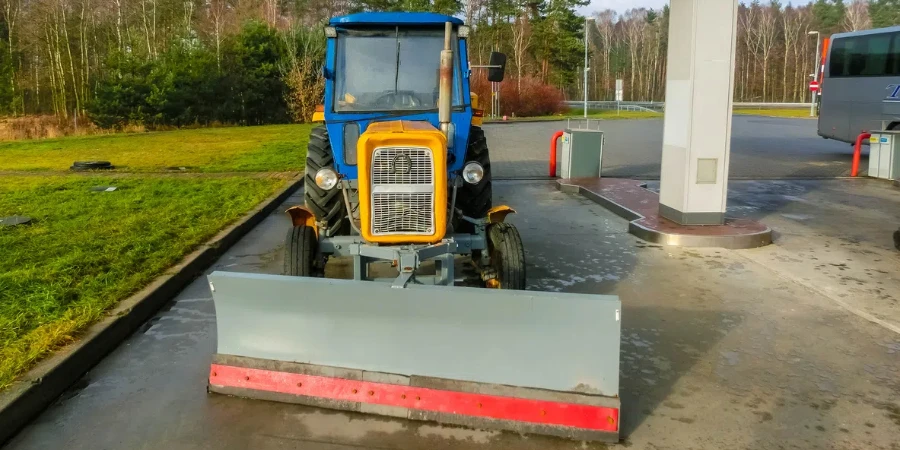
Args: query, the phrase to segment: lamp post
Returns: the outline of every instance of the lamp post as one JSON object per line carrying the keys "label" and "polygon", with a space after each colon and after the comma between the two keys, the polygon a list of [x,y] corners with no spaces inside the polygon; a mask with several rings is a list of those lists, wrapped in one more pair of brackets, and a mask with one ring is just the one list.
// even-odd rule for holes
{"label": "lamp post", "polygon": [[590,69],[588,65],[588,49],[589,43],[588,38],[589,26],[589,22],[593,20],[591,17],[585,17],[584,44],[585,48],[584,59],[583,84],[584,90],[584,117],[588,118],[588,72]]}
{"label": "lamp post", "polygon": [[[821,41],[819,31],[812,31],[808,32],[809,36],[815,35],[817,43],[814,58],[814,66],[815,72],[811,76],[812,80],[818,81],[820,70],[819,64],[821,59],[819,57]],[[815,113],[818,91],[811,91],[811,98],[810,117],[815,117]],[[821,83],[819,88],[821,90]]]}

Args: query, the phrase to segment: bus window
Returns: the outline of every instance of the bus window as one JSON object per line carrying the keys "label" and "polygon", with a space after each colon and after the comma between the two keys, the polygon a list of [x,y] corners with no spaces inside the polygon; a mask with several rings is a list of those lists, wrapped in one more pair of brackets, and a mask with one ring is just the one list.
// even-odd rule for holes
{"label": "bus window", "polygon": [[892,36],[889,34],[883,34],[864,37],[866,44],[863,49],[864,55],[864,63],[859,75],[864,76],[883,76],[887,75],[887,63]]}
{"label": "bus window", "polygon": [[830,63],[829,72],[830,77],[844,77],[849,75],[849,58],[856,40],[849,38],[843,38],[841,39],[835,39],[831,45]]}
{"label": "bus window", "polygon": [[900,33],[894,33],[891,53],[888,58],[888,68],[887,75],[893,75],[895,76],[900,75]]}
{"label": "bus window", "polygon": [[832,44],[831,58],[829,72],[830,77],[886,76],[894,69],[888,67],[889,60],[893,65],[891,54],[891,40],[899,35],[885,34],[850,37],[835,40]]}

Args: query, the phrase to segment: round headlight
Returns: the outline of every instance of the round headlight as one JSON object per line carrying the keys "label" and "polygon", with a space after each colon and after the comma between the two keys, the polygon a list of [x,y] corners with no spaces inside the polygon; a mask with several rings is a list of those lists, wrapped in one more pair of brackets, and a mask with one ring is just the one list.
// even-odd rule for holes
{"label": "round headlight", "polygon": [[465,166],[462,173],[464,179],[467,183],[472,184],[477,184],[483,179],[484,175],[484,169],[479,163],[475,162],[468,162]]}
{"label": "round headlight", "polygon": [[322,189],[327,190],[333,189],[336,185],[338,181],[338,177],[336,173],[330,168],[322,168],[316,173],[315,178],[316,185]]}

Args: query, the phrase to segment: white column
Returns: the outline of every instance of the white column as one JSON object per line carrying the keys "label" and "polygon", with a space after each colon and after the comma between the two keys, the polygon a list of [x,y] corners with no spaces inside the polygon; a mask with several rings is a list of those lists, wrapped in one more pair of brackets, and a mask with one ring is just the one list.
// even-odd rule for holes
{"label": "white column", "polygon": [[666,97],[660,195],[660,215],[682,225],[718,225],[724,222],[727,192],[734,76],[737,0],[671,0],[668,51]]}

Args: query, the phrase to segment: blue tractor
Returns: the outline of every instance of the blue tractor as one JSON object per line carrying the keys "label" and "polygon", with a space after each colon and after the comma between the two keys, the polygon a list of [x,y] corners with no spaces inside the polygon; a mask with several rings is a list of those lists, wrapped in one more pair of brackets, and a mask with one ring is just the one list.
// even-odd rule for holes
{"label": "blue tractor", "polygon": [[[453,284],[453,255],[471,255],[485,286],[518,289],[525,288],[524,254],[518,233],[512,225],[502,223],[511,208],[492,205],[490,155],[481,122],[477,96],[470,92],[470,76],[484,76],[483,71],[473,74],[467,60],[466,38],[469,30],[460,19],[438,13],[362,13],[333,18],[326,29],[327,51],[323,72],[326,81],[324,105],[314,119],[325,123],[313,129],[309,140],[305,178],[305,206],[288,210],[295,225],[287,237],[286,274],[297,276],[321,276],[329,256],[353,256],[355,279],[366,280],[368,263],[388,259],[398,264],[400,274],[395,283]],[[475,67],[486,69],[489,81],[498,82],[503,79],[506,56],[493,52],[490,65]],[[416,270],[425,259],[434,259],[443,272],[432,278],[417,276]]]}
{"label": "blue tractor", "polygon": [[[332,19],[327,29],[326,84],[325,102],[318,119],[325,122],[310,135],[305,183],[305,205],[288,209],[293,225],[287,236],[285,275],[214,272],[208,276],[216,312],[217,350],[210,365],[208,390],[212,392],[441,423],[554,435],[571,439],[617,441],[619,425],[618,367],[621,302],[613,296],[525,291],[525,259],[519,232],[505,220],[511,208],[492,204],[490,159],[475,96],[469,94],[470,74],[466,44],[467,29],[457,18],[429,13],[362,13]],[[323,277],[329,257],[352,257],[354,281]],[[455,286],[455,262],[476,267],[475,287]],[[506,57],[494,53],[487,74],[490,81],[501,81]]]}

